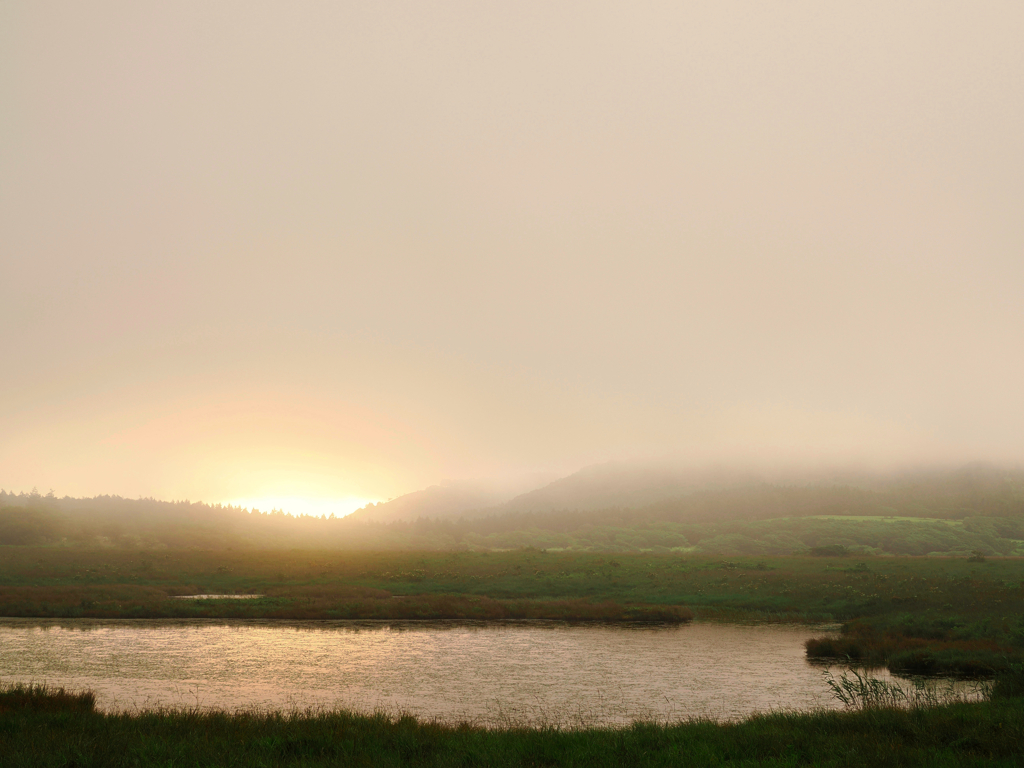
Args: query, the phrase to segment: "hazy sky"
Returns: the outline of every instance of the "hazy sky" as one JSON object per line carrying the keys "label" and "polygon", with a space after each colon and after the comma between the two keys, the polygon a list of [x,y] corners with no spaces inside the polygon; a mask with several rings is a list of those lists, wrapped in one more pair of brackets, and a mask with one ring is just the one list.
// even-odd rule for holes
{"label": "hazy sky", "polygon": [[574,469],[590,462],[633,457],[875,463],[973,459],[1021,461],[1024,449],[1024,3],[1010,2],[326,2],[1,2],[0,7],[0,487],[211,500],[388,498],[440,480]]}

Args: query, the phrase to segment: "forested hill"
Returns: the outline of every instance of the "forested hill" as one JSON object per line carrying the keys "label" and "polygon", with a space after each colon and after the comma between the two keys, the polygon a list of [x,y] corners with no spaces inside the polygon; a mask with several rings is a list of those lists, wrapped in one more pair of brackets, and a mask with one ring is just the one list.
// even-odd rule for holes
{"label": "forested hill", "polygon": [[57,546],[139,548],[208,548],[506,549],[526,546],[569,550],[712,552],[727,554],[782,554],[830,547],[868,554],[1019,554],[1024,550],[1024,472],[975,467],[953,472],[938,472],[874,479],[854,485],[820,481],[791,486],[745,481],[724,487],[706,487],[633,509],[609,504],[606,508],[517,511],[512,507],[497,507],[488,516],[456,519],[430,519],[383,523],[344,518],[293,517],[280,511],[262,512],[227,506],[102,496],[86,499],[0,492],[0,546]]}

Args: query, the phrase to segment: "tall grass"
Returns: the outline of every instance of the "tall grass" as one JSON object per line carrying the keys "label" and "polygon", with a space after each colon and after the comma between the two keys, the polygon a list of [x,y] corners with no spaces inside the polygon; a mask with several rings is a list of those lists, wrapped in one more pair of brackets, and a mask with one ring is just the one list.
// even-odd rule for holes
{"label": "tall grass", "polygon": [[834,698],[853,709],[935,707],[957,703],[969,703],[991,698],[992,684],[984,682],[976,682],[971,690],[964,690],[962,686],[954,686],[951,681],[924,681],[919,679],[912,682],[903,682],[879,679],[863,673],[851,667],[836,677],[831,670],[824,670],[823,676]]}

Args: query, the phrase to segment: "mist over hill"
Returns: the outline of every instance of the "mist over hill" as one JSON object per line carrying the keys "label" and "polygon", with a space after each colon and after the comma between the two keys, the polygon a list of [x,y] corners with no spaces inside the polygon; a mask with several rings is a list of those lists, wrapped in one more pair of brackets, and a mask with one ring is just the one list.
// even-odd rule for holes
{"label": "mist over hill", "polygon": [[387,523],[398,521],[412,521],[422,518],[441,519],[470,518],[494,513],[495,509],[528,491],[548,483],[552,479],[547,474],[522,477],[509,480],[496,480],[436,485],[383,502],[367,505],[347,516],[350,520],[364,522]]}
{"label": "mist over hill", "polygon": [[538,513],[562,511],[588,511],[615,508],[638,509],[656,502],[679,497],[696,491],[761,483],[765,479],[752,472],[718,468],[697,470],[621,462],[607,462],[586,467],[568,476],[555,479],[525,478],[515,483],[485,483],[433,486],[381,503],[368,505],[349,516],[353,520],[372,522],[414,521],[423,518],[441,520],[488,517],[513,513]]}
{"label": "mist over hill", "polygon": [[568,476],[554,481],[541,488],[519,495],[504,504],[493,513],[535,513],[566,510],[589,511],[613,508],[638,509],[660,501],[681,497],[696,491],[720,489],[760,483],[764,479],[751,472],[723,469],[693,470],[615,462],[587,466]]}
{"label": "mist over hill", "polygon": [[[645,515],[673,513],[688,520],[754,518],[806,513],[805,506],[840,515],[851,504],[869,514],[883,514],[888,507],[881,500],[891,496],[888,503],[907,511],[930,512],[975,508],[979,504],[993,514],[1013,495],[1009,488],[1018,487],[1021,471],[979,464],[950,469],[931,469],[882,473],[848,469],[766,472],[726,467],[696,469],[623,462],[610,462],[586,466],[575,473],[514,493],[515,483],[433,486],[378,504],[369,505],[349,515],[350,520],[385,523],[426,519],[447,520],[556,513],[646,509]],[[529,485],[529,479],[518,482],[518,486]]]}

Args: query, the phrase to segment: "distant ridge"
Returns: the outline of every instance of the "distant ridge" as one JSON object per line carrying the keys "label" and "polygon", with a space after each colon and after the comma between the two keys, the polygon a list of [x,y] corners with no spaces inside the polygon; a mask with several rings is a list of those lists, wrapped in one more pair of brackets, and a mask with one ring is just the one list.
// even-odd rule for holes
{"label": "distant ridge", "polygon": [[761,479],[749,473],[721,470],[687,470],[614,462],[589,466],[540,488],[520,495],[503,504],[498,512],[592,511],[613,508],[636,509],[701,490],[733,486],[740,484],[757,482]]}
{"label": "distant ridge", "polygon": [[921,486],[920,491],[932,496],[955,496],[967,492],[989,493],[1006,481],[1008,471],[983,464],[967,465],[954,470],[920,470],[906,473],[874,474],[847,470],[766,477],[751,471],[724,468],[686,469],[621,462],[606,462],[585,467],[574,473],[520,492],[510,485],[502,487],[480,484],[436,485],[357,510],[346,518],[352,521],[386,523],[424,519],[444,520],[471,519],[520,514],[540,515],[559,512],[593,512],[613,509],[640,510],[681,501],[690,495],[765,488],[769,485],[825,488],[832,487],[880,491]]}

